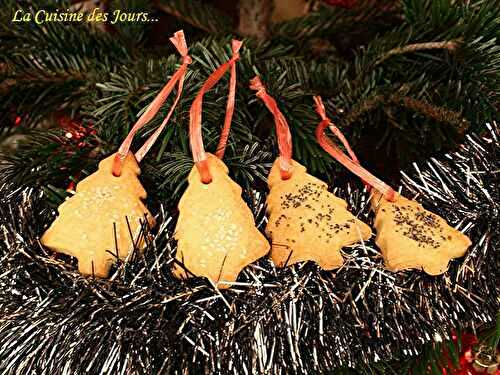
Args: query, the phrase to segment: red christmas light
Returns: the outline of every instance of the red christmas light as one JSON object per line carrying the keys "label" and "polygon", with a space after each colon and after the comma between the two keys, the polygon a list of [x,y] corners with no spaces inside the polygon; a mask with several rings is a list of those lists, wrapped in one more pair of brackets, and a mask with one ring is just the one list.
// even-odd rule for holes
{"label": "red christmas light", "polygon": [[[464,333],[461,337],[462,350],[459,357],[459,366],[458,368],[454,366],[447,351],[443,350],[443,356],[448,365],[448,371],[446,368],[442,368],[442,375],[483,375],[487,372],[480,372],[474,367],[475,359],[476,359],[472,348],[479,343],[478,339],[475,335],[468,333]],[[458,344],[458,335],[454,332],[452,334],[452,340],[457,347]],[[500,375],[500,370],[496,370],[493,375]]]}

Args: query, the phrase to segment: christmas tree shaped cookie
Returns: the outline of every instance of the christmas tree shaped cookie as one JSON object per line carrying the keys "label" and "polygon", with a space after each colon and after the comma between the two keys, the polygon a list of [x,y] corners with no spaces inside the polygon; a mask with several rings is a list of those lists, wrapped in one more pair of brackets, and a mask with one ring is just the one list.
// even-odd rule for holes
{"label": "christmas tree shaped cookie", "polygon": [[[78,259],[78,266],[81,274],[93,274],[100,277],[106,277],[116,258],[125,259],[135,248],[142,250],[144,246],[143,227],[155,225],[154,219],[142,201],[147,195],[138,178],[140,171],[138,164],[154,144],[171,117],[182,93],[185,75],[192,60],[189,55],[184,33],[180,29],[170,40],[182,56],[182,64],[150,103],[135,123],[115,154],[99,162],[98,171],[83,180],[77,185],[75,195],[63,203],[59,208],[59,216],[41,238],[42,244],[56,251],[74,256]],[[167,115],[158,128],[154,131],[135,155],[129,152],[134,136],[154,118],[173,90],[177,85],[177,95]]]}
{"label": "christmas tree shaped cookie", "polygon": [[[376,243],[380,248],[387,268],[394,271],[413,268],[420,269],[431,275],[441,274],[447,270],[449,259],[463,256],[471,243],[470,239],[460,232],[449,226],[443,218],[426,210],[419,204],[400,195],[391,187],[362,167],[344,136],[326,115],[326,111],[320,96],[314,98],[317,112],[321,118],[316,130],[317,139],[322,148],[348,169],[362,179],[367,187],[373,192],[371,206],[376,214],[374,225],[377,231]],[[341,140],[348,152],[348,156],[323,133],[327,126]]]}
{"label": "christmas tree shaped cookie", "polygon": [[75,195],[66,200],[58,209],[59,215],[42,237],[41,243],[52,250],[76,257],[78,261],[78,268],[82,274],[106,277],[116,258],[125,259],[135,246],[140,249],[144,246],[141,227],[147,222],[150,226],[154,226],[154,219],[142,201],[147,194],[137,177],[140,173],[140,169],[133,155],[129,152],[123,164],[121,174],[118,178],[112,174],[112,166],[115,158],[114,154],[101,161],[97,171],[77,184]]}
{"label": "christmas tree shaped cookie", "polygon": [[179,202],[179,217],[176,229],[175,237],[178,241],[176,259],[184,266],[176,265],[173,273],[179,278],[185,278],[193,275],[206,277],[217,284],[219,288],[226,288],[230,286],[227,282],[234,282],[243,268],[267,254],[269,250],[268,242],[255,226],[254,219],[251,211],[241,197],[242,188],[228,177],[228,169],[222,161],[213,155],[207,153],[207,163],[213,180],[209,183],[203,183],[198,168],[194,166],[188,178],[189,186]]}
{"label": "christmas tree shaped cookie", "polygon": [[372,235],[369,226],[356,218],[347,209],[347,203],[327,190],[327,184],[311,175],[306,173],[306,168],[295,161],[292,161],[292,170],[290,179],[283,180],[280,174],[279,160],[276,160],[271,170],[268,180],[270,192],[267,198],[269,221],[265,231],[272,240],[271,256],[274,263],[279,267],[305,261],[311,260],[319,264],[323,269],[328,270],[336,268],[342,265],[343,259],[340,253],[341,248],[367,239]]}
{"label": "christmas tree shaped cookie", "polygon": [[374,225],[377,230],[376,243],[381,250],[387,268],[395,271],[414,268],[423,270],[430,275],[444,274],[448,267],[449,260],[463,256],[471,244],[470,239],[464,234],[448,225],[444,219],[437,215],[424,209],[419,203],[397,194],[393,202],[387,200],[378,193],[372,198],[372,208],[376,214]]}

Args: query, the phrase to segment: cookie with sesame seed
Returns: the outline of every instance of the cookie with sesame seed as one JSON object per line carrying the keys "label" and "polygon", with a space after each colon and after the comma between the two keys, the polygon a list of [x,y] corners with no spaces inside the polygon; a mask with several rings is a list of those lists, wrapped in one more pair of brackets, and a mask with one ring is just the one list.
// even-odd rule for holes
{"label": "cookie with sesame seed", "polygon": [[151,227],[155,226],[155,220],[142,201],[148,196],[138,178],[140,168],[133,154],[129,152],[124,162],[121,175],[117,177],[112,174],[112,165],[115,158],[114,154],[101,161],[96,172],[85,178],[76,185],[75,194],[60,205],[58,209],[58,216],[41,238],[41,243],[54,251],[76,257],[78,261],[78,269],[82,274],[103,277],[107,277],[113,263],[119,258],[124,260],[136,246],[140,251],[144,246],[143,232],[142,228],[145,223]]}
{"label": "cookie with sesame seed", "polygon": [[179,278],[185,278],[193,276],[203,276],[209,279],[221,289],[230,287],[232,282],[236,281],[240,272],[247,266],[268,253],[269,249],[269,244],[265,237],[255,226],[253,214],[241,197],[242,188],[228,176],[228,169],[222,161],[213,155],[207,153],[207,160],[212,179],[211,183],[203,184],[198,169],[194,166],[188,177],[189,186],[179,202],[179,217],[174,236],[178,240],[176,258],[178,262],[174,267],[174,275]]}

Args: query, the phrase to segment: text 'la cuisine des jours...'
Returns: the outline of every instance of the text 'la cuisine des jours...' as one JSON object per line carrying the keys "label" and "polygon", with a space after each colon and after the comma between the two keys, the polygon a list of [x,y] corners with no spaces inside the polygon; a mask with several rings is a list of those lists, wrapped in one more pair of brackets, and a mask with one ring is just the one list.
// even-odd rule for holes
{"label": "text 'la cuisine des jours...'", "polygon": [[34,22],[37,24],[41,24],[51,22],[109,22],[112,24],[119,22],[150,22],[149,15],[147,12],[126,12],[119,10],[115,10],[111,13],[107,12],[103,12],[98,8],[94,8],[91,13],[77,12],[73,12],[68,9],[65,11],[57,10],[51,11],[42,9],[35,12],[27,12],[21,9],[15,11],[13,15],[12,22]]}

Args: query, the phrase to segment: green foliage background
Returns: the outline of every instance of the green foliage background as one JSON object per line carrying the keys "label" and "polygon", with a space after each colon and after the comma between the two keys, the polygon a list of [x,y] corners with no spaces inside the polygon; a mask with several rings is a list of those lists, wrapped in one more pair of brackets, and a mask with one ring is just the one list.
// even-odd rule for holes
{"label": "green foliage background", "polygon": [[[110,9],[147,11],[160,18],[162,28],[152,23],[120,23],[99,28],[92,24],[36,23],[12,23],[12,15],[17,8],[33,13],[40,9],[63,9],[71,4],[54,0],[8,1],[0,10],[0,141],[20,137],[14,149],[4,146],[0,158],[0,183],[14,181],[20,185],[43,185],[57,204],[62,198],[69,182],[78,180],[94,170],[99,159],[115,151],[143,110],[178,67],[180,59],[166,38],[178,29],[184,28],[194,62],[189,67],[184,92],[172,119],[143,164],[143,180],[152,199],[175,207],[192,164],[187,133],[189,106],[202,84],[216,67],[230,58],[230,39],[245,38],[238,69],[236,109],[225,159],[233,176],[244,188],[265,187],[265,176],[276,154],[274,126],[270,115],[247,85],[255,73],[260,75],[289,122],[293,137],[294,157],[316,175],[330,182],[347,174],[315,142],[314,131],[319,119],[314,111],[312,96],[321,93],[330,116],[347,136],[363,163],[381,176],[397,184],[397,171],[413,162],[455,148],[468,130],[481,131],[485,123],[498,118],[500,87],[500,5],[496,0],[418,0],[384,1],[359,0],[354,8],[348,9],[324,5],[302,17],[273,25],[268,39],[258,40],[239,34],[232,17],[204,0],[115,0],[108,2]],[[203,134],[206,149],[214,152],[224,117],[228,82],[228,75],[203,100]],[[66,138],[56,118],[62,114],[96,132],[87,136],[83,145]],[[135,150],[161,122],[173,102],[170,97],[154,121],[139,134],[134,143]],[[429,350],[429,364],[438,357],[441,349],[434,346]],[[386,373],[402,373],[387,364]],[[366,373],[382,371],[381,363]]]}

